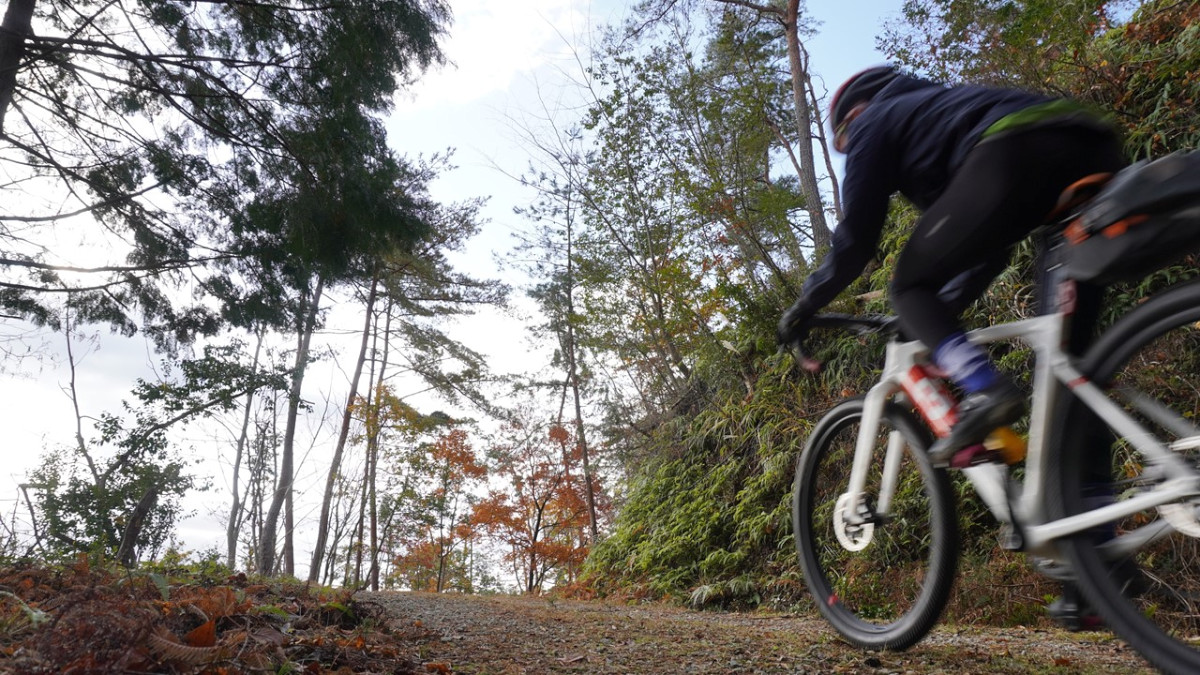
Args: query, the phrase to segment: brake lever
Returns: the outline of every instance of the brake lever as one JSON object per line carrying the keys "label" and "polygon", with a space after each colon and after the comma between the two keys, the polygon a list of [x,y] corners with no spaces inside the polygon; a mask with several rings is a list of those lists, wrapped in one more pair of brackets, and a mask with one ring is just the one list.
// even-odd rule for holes
{"label": "brake lever", "polygon": [[812,374],[819,374],[823,367],[823,362],[810,358],[806,356],[798,350],[796,352],[797,363],[801,366],[800,367]]}
{"label": "brake lever", "polygon": [[[801,343],[801,341],[797,340],[786,347],[791,352],[796,363],[804,370],[812,374],[817,374],[823,369],[823,362],[809,357],[804,352]],[[781,347],[781,351],[785,348]]]}

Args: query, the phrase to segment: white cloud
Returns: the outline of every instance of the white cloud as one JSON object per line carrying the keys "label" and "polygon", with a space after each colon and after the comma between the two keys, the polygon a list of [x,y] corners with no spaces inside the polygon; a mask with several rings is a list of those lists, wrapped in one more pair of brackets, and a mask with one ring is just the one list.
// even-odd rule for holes
{"label": "white cloud", "polygon": [[525,0],[501,3],[493,0],[458,0],[453,7],[455,19],[443,47],[450,63],[425,74],[398,102],[398,111],[403,113],[471,102],[496,92],[507,91],[519,75],[532,72],[547,63],[569,55],[572,42],[589,33],[594,25],[618,17],[624,10],[624,0]]}

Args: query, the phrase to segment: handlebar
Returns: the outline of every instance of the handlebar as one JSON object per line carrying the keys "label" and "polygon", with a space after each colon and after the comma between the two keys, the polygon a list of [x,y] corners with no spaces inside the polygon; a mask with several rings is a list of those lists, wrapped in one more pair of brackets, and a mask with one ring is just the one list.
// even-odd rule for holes
{"label": "handlebar", "polygon": [[[824,313],[815,315],[806,322],[809,328],[844,330],[858,335],[879,334],[890,336],[901,336],[901,330],[898,317],[887,315],[860,315],[837,313]],[[796,360],[803,369],[813,373],[819,372],[823,365],[820,361],[811,358],[805,354],[803,344],[805,340],[801,338],[793,347]]]}
{"label": "handlebar", "polygon": [[889,335],[900,335],[898,317],[887,315],[861,315],[837,313],[825,313],[815,315],[807,322],[810,327],[815,328],[844,329],[857,334],[870,334],[879,333]]}

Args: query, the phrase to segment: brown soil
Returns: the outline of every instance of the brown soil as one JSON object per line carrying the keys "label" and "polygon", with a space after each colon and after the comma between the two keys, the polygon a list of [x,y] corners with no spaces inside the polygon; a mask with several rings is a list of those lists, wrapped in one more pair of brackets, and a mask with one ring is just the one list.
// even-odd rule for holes
{"label": "brown soil", "polygon": [[1019,628],[940,628],[918,645],[904,653],[869,653],[846,645],[820,618],[785,614],[700,612],[661,605],[630,605],[520,597],[383,592],[358,594],[357,600],[381,605],[393,623],[392,628],[420,635],[411,646],[426,672],[495,674],[590,673],[1149,673],[1153,672],[1124,642],[1104,633],[1067,633],[1054,630]]}

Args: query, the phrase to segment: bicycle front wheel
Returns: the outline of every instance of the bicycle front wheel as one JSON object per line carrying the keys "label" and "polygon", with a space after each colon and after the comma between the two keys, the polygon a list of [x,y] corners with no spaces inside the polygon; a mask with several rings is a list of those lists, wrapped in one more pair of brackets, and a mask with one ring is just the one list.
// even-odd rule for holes
{"label": "bicycle front wheel", "polygon": [[[1200,673],[1200,497],[1149,509],[1062,542],[1084,595],[1112,629],[1153,664],[1167,672]],[[1078,364],[1082,373],[1103,388],[1156,437],[1174,444],[1194,467],[1200,466],[1200,343],[1200,284],[1191,283],[1154,296],[1107,331]],[[1141,494],[1170,478],[1090,416],[1079,402],[1068,396],[1063,404],[1068,406],[1052,447],[1060,449],[1061,491],[1056,516],[1068,516]],[[1138,550],[1113,555],[1113,542],[1124,534],[1123,541],[1132,541],[1133,532],[1146,539]]]}
{"label": "bicycle front wheel", "polygon": [[[934,468],[925,453],[930,438],[912,415],[889,403],[882,418],[862,506],[849,514],[845,495],[853,461],[864,401],[858,397],[841,403],[824,416],[812,433],[798,463],[793,494],[793,526],[799,559],[807,584],[820,612],[844,638],[863,649],[904,650],[922,639],[937,622],[947,602],[956,571],[958,555],[958,528],[947,472]],[[895,486],[885,513],[878,510],[888,438],[896,430],[903,441],[895,472]]]}

